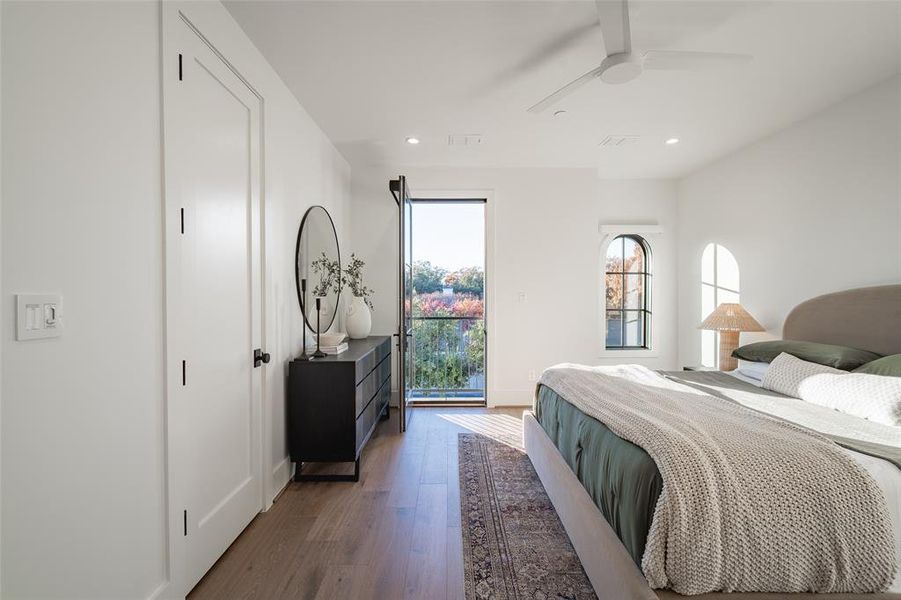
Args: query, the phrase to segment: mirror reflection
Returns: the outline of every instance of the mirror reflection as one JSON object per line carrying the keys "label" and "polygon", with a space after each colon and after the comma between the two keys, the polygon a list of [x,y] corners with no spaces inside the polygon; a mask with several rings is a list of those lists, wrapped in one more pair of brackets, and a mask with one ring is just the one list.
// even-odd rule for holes
{"label": "mirror reflection", "polygon": [[[337,235],[332,219],[327,210],[321,206],[312,206],[304,215],[298,234],[296,249],[296,280],[298,299],[307,326],[314,332],[326,332],[332,326],[337,312],[340,293],[340,275],[341,271],[340,256]],[[319,302],[319,309],[317,314],[317,298]]]}

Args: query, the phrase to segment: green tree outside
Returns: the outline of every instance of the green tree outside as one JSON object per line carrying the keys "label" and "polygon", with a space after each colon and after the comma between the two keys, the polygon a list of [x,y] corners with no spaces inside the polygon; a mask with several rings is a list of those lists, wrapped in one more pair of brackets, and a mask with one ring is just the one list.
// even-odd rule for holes
{"label": "green tree outside", "polygon": [[485,352],[484,303],[484,272],[476,267],[463,268],[453,272],[425,261],[420,261],[413,264],[413,332],[414,388],[424,392],[431,390],[461,390],[483,385]]}

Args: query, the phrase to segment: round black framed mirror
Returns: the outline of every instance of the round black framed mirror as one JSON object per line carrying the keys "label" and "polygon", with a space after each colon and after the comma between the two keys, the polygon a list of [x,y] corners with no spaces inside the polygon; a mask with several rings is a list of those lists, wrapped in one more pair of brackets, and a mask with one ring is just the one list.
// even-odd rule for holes
{"label": "round black framed mirror", "polygon": [[[331,216],[324,207],[316,205],[309,208],[304,215],[297,236],[295,260],[295,275],[298,300],[306,325],[315,333],[325,333],[332,325],[337,314],[340,295],[340,286],[341,264],[337,233]],[[319,309],[317,313],[317,298],[319,302]]]}

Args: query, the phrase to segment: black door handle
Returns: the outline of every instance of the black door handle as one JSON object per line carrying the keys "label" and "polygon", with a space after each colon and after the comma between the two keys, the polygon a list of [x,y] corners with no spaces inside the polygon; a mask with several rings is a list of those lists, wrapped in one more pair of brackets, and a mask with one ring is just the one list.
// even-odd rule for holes
{"label": "black door handle", "polygon": [[271,357],[269,353],[265,353],[260,349],[255,349],[253,359],[254,357],[254,368],[260,367],[263,363],[267,364],[271,361]]}

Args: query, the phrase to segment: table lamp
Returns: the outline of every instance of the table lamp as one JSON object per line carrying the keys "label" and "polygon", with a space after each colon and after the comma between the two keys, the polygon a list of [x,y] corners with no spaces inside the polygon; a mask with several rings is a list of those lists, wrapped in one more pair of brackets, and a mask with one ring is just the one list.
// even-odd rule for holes
{"label": "table lamp", "polygon": [[704,319],[699,328],[703,330],[719,331],[719,353],[718,368],[722,371],[730,371],[737,369],[737,360],[732,356],[732,352],[738,347],[740,332],[747,331],[766,331],[739,303],[722,303]]}

